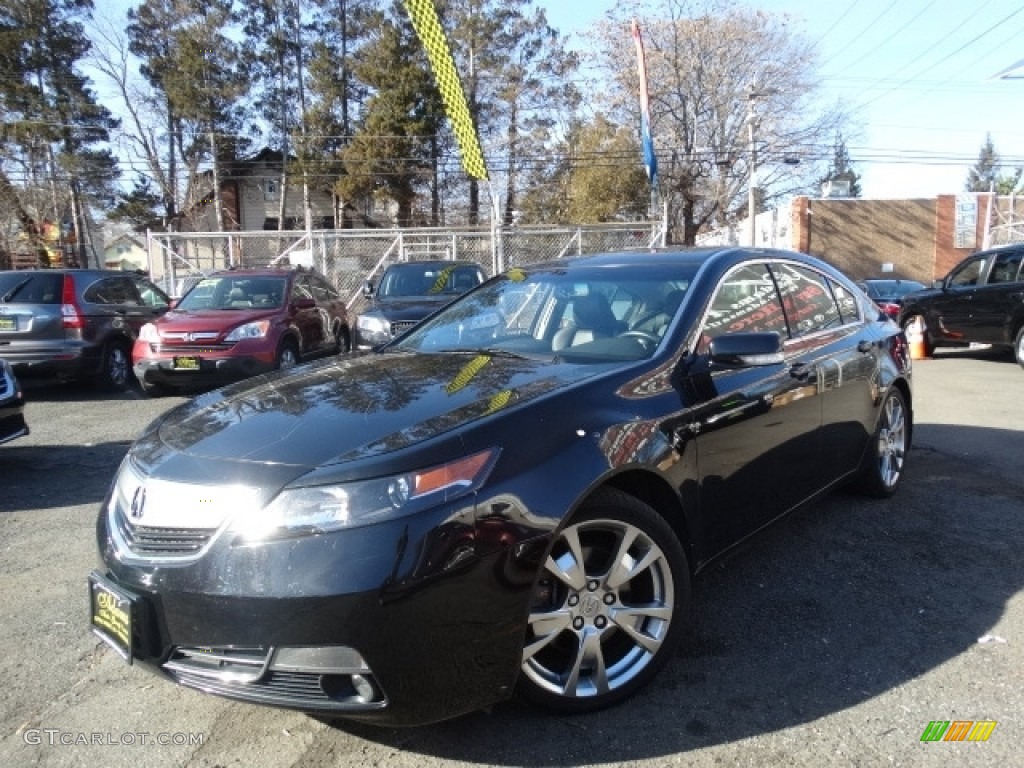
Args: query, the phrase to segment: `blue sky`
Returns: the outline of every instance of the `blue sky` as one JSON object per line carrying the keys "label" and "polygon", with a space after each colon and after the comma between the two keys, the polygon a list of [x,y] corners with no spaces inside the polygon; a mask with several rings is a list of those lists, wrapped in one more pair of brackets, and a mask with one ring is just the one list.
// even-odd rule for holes
{"label": "blue sky", "polygon": [[[992,80],[993,75],[1024,59],[1024,4],[1016,0],[746,0],[745,6],[791,17],[794,31],[814,41],[820,54],[823,98],[842,100],[855,114],[847,145],[854,169],[861,175],[862,196],[873,198],[929,197],[962,192],[969,168],[974,164],[987,133],[1003,161],[1004,174],[1024,164],[1024,71],[1021,79]],[[550,25],[570,34],[600,20],[614,0],[536,0],[546,11]]]}

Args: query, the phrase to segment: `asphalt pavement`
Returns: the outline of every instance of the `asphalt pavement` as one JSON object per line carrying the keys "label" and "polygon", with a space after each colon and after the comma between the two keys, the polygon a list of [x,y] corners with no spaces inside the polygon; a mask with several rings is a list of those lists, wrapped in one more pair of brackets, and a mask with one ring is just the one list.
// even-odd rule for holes
{"label": "asphalt pavement", "polygon": [[[558,717],[511,703],[445,723],[417,729],[381,729],[349,723],[330,724],[296,713],[230,702],[176,686],[123,662],[87,631],[86,574],[97,564],[94,526],[98,505],[130,441],[154,417],[183,398],[149,399],[135,390],[115,397],[69,386],[31,386],[27,413],[33,434],[0,448],[0,764],[7,766],[295,766],[667,766],[1015,766],[1024,742],[1024,476],[1019,469],[1024,450],[1024,371],[1004,354],[964,349],[914,363],[916,431],[903,486],[892,500],[879,502],[840,492],[789,517],[696,581],[692,625],[678,657],[643,695],[613,709],[590,716]],[[986,742],[921,741],[931,722],[994,722]]]}

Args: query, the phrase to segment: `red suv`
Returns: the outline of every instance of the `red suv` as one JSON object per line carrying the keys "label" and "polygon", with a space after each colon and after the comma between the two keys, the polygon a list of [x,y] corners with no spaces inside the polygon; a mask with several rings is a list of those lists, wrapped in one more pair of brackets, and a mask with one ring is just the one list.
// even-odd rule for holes
{"label": "red suv", "polygon": [[316,356],[347,352],[350,348],[350,325],[346,306],[337,290],[321,275],[306,270],[265,268],[218,271],[199,281],[166,315],[142,327],[133,349],[133,370],[144,391],[154,396],[167,389],[217,386],[275,369],[286,368]]}

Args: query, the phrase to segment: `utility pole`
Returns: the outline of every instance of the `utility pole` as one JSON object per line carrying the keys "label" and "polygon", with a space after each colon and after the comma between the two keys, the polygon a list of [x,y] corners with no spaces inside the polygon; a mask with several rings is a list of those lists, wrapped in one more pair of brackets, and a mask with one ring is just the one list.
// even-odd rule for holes
{"label": "utility pole", "polygon": [[749,173],[748,196],[748,220],[750,229],[749,242],[750,247],[756,247],[756,229],[755,225],[756,213],[757,165],[755,134],[756,115],[754,105],[758,95],[752,83],[748,95],[748,112],[747,116],[749,143]]}

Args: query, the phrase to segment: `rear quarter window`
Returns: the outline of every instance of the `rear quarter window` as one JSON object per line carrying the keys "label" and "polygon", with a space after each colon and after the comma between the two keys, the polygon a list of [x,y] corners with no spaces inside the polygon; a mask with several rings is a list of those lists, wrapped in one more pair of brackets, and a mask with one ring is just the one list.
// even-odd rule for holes
{"label": "rear quarter window", "polygon": [[7,272],[0,275],[0,301],[11,304],[57,304],[61,302],[63,283],[63,275],[58,273]]}

